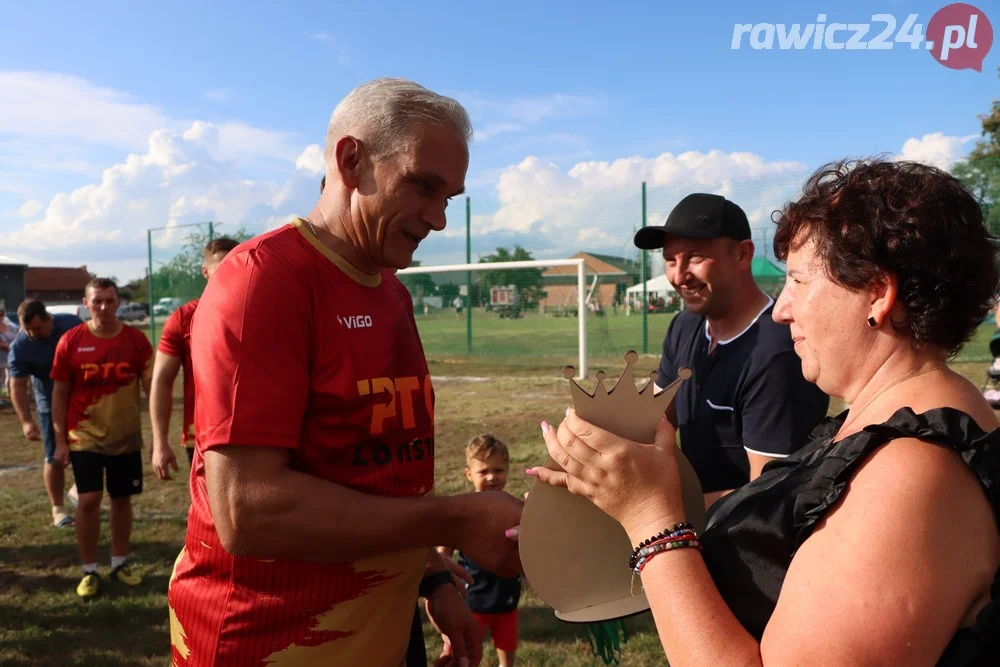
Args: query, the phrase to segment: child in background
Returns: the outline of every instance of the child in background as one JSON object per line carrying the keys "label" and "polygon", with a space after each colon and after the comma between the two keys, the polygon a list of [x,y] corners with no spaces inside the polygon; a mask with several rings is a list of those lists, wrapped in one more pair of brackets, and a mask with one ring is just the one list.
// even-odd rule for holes
{"label": "child in background", "polygon": [[[488,630],[497,651],[500,667],[514,667],[517,646],[518,622],[517,610],[520,597],[521,587],[520,578],[504,578],[485,570],[460,553],[459,563],[468,570],[474,581],[468,588],[467,602],[471,610],[485,631]],[[466,475],[477,492],[504,490],[509,467],[509,453],[505,444],[491,434],[482,434],[471,439],[466,448]],[[451,551],[443,547],[442,552],[447,556],[452,556]]]}

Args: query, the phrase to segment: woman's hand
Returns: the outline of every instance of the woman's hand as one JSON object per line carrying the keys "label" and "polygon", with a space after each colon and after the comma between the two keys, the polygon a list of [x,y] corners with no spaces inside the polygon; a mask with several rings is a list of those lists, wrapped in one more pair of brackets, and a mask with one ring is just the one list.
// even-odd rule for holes
{"label": "woman's hand", "polygon": [[566,418],[557,430],[542,421],[542,429],[549,455],[564,471],[555,471],[542,467],[528,469],[527,474],[553,486],[563,487],[572,493],[586,498],[623,526],[633,543],[637,544],[673,524],[685,521],[679,472],[675,456],[676,440],[674,430],[664,418],[657,424],[654,444],[642,444],[625,439],[592,425],[579,417],[575,410],[568,409]]}

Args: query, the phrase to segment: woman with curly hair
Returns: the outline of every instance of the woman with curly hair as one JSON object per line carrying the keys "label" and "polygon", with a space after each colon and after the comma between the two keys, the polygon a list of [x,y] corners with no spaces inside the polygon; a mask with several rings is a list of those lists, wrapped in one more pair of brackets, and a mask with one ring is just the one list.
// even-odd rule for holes
{"label": "woman with curly hair", "polygon": [[976,386],[949,368],[948,360],[969,340],[995,301],[999,282],[994,249],[978,203],[952,175],[917,163],[872,161],[826,165],[809,179],[799,200],[787,204],[777,218],[775,251],[788,265],[788,281],[774,309],[773,318],[789,325],[805,378],[851,405],[849,410],[818,425],[801,451],[766,466],[759,478],[713,505],[707,529],[700,537],[684,520],[672,430],[662,421],[654,444],[627,441],[588,424],[570,410],[558,429],[542,424],[548,451],[565,472],[536,468],[528,474],[586,497],[622,524],[636,548],[630,564],[647,595],[670,666],[803,664],[1000,665],[1000,423]]}

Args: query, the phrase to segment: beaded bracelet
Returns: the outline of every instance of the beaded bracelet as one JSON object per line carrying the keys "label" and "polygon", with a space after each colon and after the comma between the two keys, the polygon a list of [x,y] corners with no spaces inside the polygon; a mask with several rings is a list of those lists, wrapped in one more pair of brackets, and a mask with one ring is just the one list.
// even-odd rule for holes
{"label": "beaded bracelet", "polygon": [[675,524],[672,528],[668,528],[640,543],[634,550],[629,561],[629,568],[634,570],[638,557],[638,552],[642,549],[658,541],[681,536],[683,534],[689,533],[697,539],[692,523],[686,522]]}
{"label": "beaded bracelet", "polygon": [[700,551],[702,546],[695,531],[690,523],[678,523],[671,529],[666,529],[639,544],[633,552],[628,565],[632,571],[632,576],[630,586],[630,595],[635,596],[634,589],[635,576],[641,573],[645,566],[655,555],[670,550],[681,548],[695,548]]}
{"label": "beaded bracelet", "polygon": [[669,550],[681,548],[692,548],[701,549],[701,545],[700,541],[696,539],[689,539],[675,540],[660,542],[645,548],[634,570],[636,574],[641,573],[645,566],[652,558],[658,554]]}

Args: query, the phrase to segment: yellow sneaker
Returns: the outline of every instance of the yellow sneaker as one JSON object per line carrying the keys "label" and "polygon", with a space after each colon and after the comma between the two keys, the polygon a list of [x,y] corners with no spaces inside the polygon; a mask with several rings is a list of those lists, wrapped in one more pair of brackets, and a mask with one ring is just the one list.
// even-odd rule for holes
{"label": "yellow sneaker", "polygon": [[130,565],[127,561],[113,570],[112,569],[111,575],[121,582],[129,586],[138,586],[142,581],[142,577],[138,574],[133,572],[130,567]]}
{"label": "yellow sneaker", "polygon": [[77,595],[85,599],[90,598],[97,595],[99,587],[99,574],[89,572],[84,574],[84,575],[77,587],[76,590]]}

